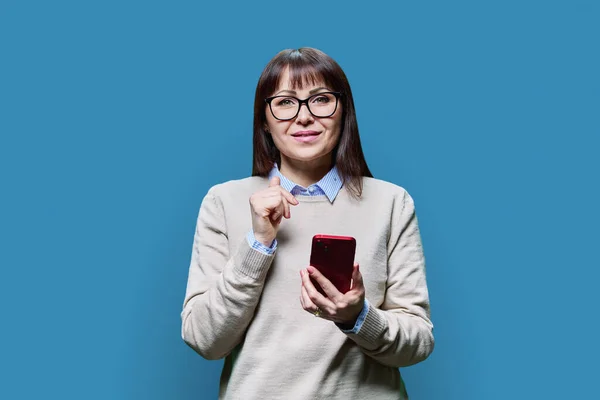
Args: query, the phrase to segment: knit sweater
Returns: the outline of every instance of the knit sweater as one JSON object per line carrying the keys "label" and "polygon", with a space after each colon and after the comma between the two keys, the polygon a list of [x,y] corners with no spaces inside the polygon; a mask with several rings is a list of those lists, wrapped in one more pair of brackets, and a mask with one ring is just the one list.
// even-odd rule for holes
{"label": "knit sweater", "polygon": [[[377,179],[363,178],[363,195],[355,200],[344,186],[332,204],[325,196],[296,196],[300,204],[291,208],[291,219],[282,221],[277,235],[278,247],[273,255],[265,254],[249,246],[246,236],[252,225],[248,198],[257,191],[269,187],[267,178],[253,177],[212,186],[202,201],[195,231],[187,288],[182,311],[182,337],[187,344],[207,360],[225,358],[220,385],[220,399],[400,399],[408,399],[398,367],[409,366],[427,358],[434,346],[422,246],[413,199],[403,188]],[[316,234],[354,236],[357,244],[355,260],[359,263],[369,307],[364,321],[358,333],[345,333],[331,321],[314,317],[303,309],[300,302],[301,281],[299,270],[308,267],[312,238]]]}

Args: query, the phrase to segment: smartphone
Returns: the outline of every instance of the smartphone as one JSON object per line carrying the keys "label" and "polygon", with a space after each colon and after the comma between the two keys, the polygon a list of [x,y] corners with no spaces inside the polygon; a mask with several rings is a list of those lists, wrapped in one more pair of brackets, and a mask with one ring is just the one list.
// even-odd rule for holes
{"label": "smartphone", "polygon": [[[356,246],[356,242],[355,238],[348,236],[340,236],[319,234],[313,237],[310,259],[310,265],[320,271],[326,278],[330,280],[341,293],[345,293],[351,289],[352,281],[352,276]],[[321,294],[326,295],[320,286],[316,281],[312,280],[315,287]]]}

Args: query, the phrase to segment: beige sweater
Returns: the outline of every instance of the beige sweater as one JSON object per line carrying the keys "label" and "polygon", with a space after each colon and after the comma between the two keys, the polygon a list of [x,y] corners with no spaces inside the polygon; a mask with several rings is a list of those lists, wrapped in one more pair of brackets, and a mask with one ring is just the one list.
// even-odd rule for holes
{"label": "beige sweater", "polygon": [[[185,342],[207,360],[226,357],[220,385],[220,399],[345,399],[408,399],[398,368],[422,361],[432,352],[434,344],[423,253],[413,200],[403,188],[380,180],[364,177],[364,190],[360,200],[353,199],[344,187],[332,204],[325,196],[310,197],[298,196],[299,205],[291,208],[291,219],[282,221],[277,238],[278,246],[274,255],[266,255],[250,247],[245,236],[251,228],[249,197],[253,193],[268,186],[267,178],[253,177],[213,186],[203,200],[197,222],[186,294],[182,314],[182,335]],[[299,301],[301,284],[299,270],[308,266],[312,237],[316,234],[352,235],[357,241],[356,256],[363,278],[370,307],[358,334],[345,334],[333,322],[315,317],[304,310]]]}

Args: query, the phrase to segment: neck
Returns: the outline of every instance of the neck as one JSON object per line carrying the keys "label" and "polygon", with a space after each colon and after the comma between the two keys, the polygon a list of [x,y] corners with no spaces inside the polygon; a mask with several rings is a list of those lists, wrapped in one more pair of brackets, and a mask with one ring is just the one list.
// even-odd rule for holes
{"label": "neck", "polygon": [[295,183],[304,187],[307,187],[317,182],[330,171],[333,166],[331,155],[317,160],[305,161],[292,160],[282,155],[281,160],[280,172],[287,178]]}

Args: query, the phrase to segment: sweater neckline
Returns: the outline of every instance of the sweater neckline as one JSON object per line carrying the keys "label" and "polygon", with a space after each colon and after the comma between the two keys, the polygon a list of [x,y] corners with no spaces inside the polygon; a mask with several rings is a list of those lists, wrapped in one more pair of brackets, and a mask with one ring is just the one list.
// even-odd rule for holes
{"label": "sweater neckline", "polygon": [[296,195],[295,197],[299,202],[304,203],[312,203],[325,202],[330,203],[330,202],[329,198],[325,195],[308,196],[306,195]]}

